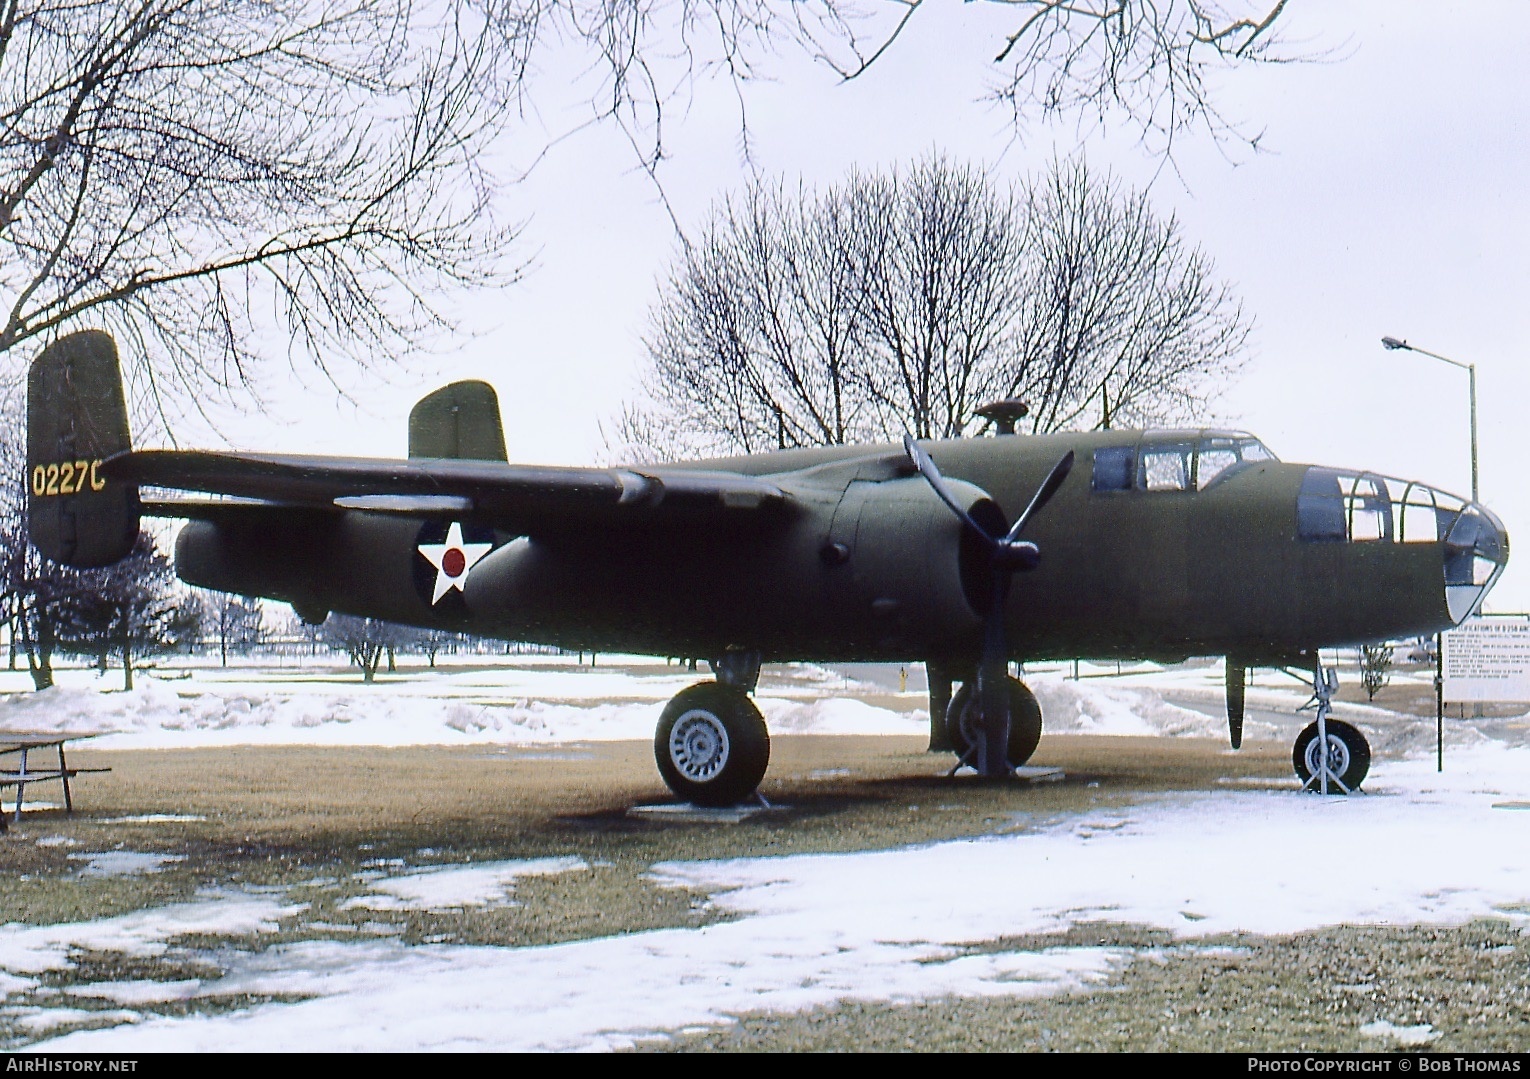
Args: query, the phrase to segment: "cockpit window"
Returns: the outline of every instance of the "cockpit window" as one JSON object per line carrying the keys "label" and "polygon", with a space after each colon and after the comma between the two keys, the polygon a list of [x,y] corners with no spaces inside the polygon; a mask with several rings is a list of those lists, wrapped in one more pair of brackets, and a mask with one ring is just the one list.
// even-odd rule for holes
{"label": "cockpit window", "polygon": [[1194,448],[1193,444],[1152,444],[1143,446],[1141,454],[1141,486],[1148,491],[1184,491],[1190,489]]}
{"label": "cockpit window", "polygon": [[1199,445],[1197,461],[1197,489],[1204,489],[1232,470],[1243,464],[1274,459],[1273,454],[1256,439],[1251,437],[1209,437],[1202,440]]}
{"label": "cockpit window", "polygon": [[1250,463],[1275,459],[1273,454],[1252,436],[1228,432],[1205,432],[1198,438],[1175,439],[1170,431],[1150,434],[1138,446],[1110,446],[1097,449],[1094,454],[1092,489],[1097,492],[1137,490],[1158,491],[1202,490]]}

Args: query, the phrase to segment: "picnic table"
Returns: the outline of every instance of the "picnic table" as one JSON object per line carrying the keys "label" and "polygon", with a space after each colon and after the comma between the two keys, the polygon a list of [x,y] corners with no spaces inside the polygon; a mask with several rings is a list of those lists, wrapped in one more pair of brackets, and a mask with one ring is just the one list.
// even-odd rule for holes
{"label": "picnic table", "polygon": [[[82,773],[107,772],[110,768],[80,768],[67,764],[65,743],[95,736],[95,732],[48,732],[0,731],[0,791],[7,787],[16,787],[14,819],[20,821],[26,787],[36,783],[56,781],[62,783],[66,812],[73,813],[71,779]],[[45,756],[50,749],[56,752],[56,766],[51,761],[35,768],[32,758],[35,751],[42,751]],[[0,830],[6,826],[5,815],[0,813]],[[15,763],[7,759],[10,754],[18,754]],[[19,767],[8,767],[12,763]]]}

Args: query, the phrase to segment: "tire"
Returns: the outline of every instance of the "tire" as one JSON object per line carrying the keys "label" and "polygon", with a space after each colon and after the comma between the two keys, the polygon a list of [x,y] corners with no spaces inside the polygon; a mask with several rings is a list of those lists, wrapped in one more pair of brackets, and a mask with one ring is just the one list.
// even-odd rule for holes
{"label": "tire", "polygon": [[[1035,697],[1024,683],[1012,677],[1006,677],[1009,694],[1010,724],[1007,745],[1008,762],[1013,768],[1025,764],[1036,751],[1042,732],[1042,712]],[[953,697],[946,716],[946,729],[952,745],[959,757],[966,757],[975,740],[978,716],[975,679],[964,683]]]}
{"label": "tire", "polygon": [[[1340,794],[1358,789],[1368,773],[1371,757],[1370,747],[1365,737],[1357,728],[1346,722],[1330,718],[1325,721],[1329,750],[1329,768],[1338,775],[1342,787],[1330,786],[1329,794]],[[1318,730],[1315,722],[1303,729],[1297,738],[1293,750],[1293,766],[1298,777],[1305,786],[1318,769]]]}
{"label": "tire", "polygon": [[769,736],[762,716],[743,688],[708,682],[689,687],[671,699],[659,719],[654,744],[656,763],[665,782],[679,798],[700,806],[717,807],[737,804],[755,791],[765,772],[769,761]]}

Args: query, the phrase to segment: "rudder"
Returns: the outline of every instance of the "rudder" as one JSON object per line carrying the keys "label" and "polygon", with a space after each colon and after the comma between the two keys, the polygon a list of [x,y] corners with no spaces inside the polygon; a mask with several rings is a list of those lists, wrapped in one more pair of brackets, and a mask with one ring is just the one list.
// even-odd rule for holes
{"label": "rudder", "polygon": [[112,338],[101,330],[75,332],[50,344],[32,363],[28,377],[27,477],[29,498],[29,530],[32,542],[46,558],[81,569],[110,565],[130,553],[139,532],[139,498],[136,486],[109,481],[100,473],[103,461],[130,448],[128,420],[116,346]]}

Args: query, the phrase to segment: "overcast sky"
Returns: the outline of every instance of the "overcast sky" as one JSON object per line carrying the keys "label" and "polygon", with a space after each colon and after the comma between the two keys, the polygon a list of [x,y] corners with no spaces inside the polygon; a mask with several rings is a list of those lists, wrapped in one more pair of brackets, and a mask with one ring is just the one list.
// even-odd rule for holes
{"label": "overcast sky", "polygon": [[[1086,133],[1089,163],[1151,190],[1161,213],[1178,213],[1187,237],[1204,248],[1256,318],[1253,361],[1218,404],[1221,419],[1259,434],[1281,458],[1369,469],[1470,492],[1467,373],[1422,355],[1381,349],[1386,334],[1478,367],[1481,492],[1514,534],[1530,516],[1530,483],[1518,475],[1517,422],[1530,380],[1520,353],[1530,338],[1523,293],[1530,250],[1530,215],[1523,200],[1527,101],[1521,67],[1530,48],[1530,6],[1516,0],[1479,0],[1444,9],[1374,0],[1291,3],[1284,36],[1332,51],[1328,62],[1249,69],[1224,78],[1218,99],[1225,112],[1264,132],[1257,155],[1187,140],[1176,151],[1177,176],[1131,140]],[[444,380],[482,376],[498,387],[512,461],[581,464],[602,459],[601,428],[635,392],[648,309],[677,244],[671,218],[618,132],[605,126],[565,140],[507,197],[506,213],[527,220],[523,243],[536,262],[525,281],[462,307],[477,336],[390,379],[361,386],[336,417],[332,393],[311,391],[311,409],[230,424],[229,434],[240,445],[289,451],[403,454],[407,411],[415,398]],[[861,80],[843,85],[827,70],[787,58],[745,94],[757,169],[814,184],[838,182],[849,170],[902,164],[930,150],[989,164],[1000,178],[1019,177],[1078,147],[1078,131],[1032,126],[1017,146],[1005,113],[981,103],[995,42],[1013,15],[993,5],[930,1],[901,41]],[[727,84],[702,82],[686,115],[671,115],[663,185],[683,227],[699,225],[713,200],[744,185],[736,100]],[[1488,609],[1530,610],[1530,574],[1511,564]],[[547,131],[565,130],[578,118],[544,93],[542,119]],[[524,157],[544,136],[528,134],[506,154]]]}

